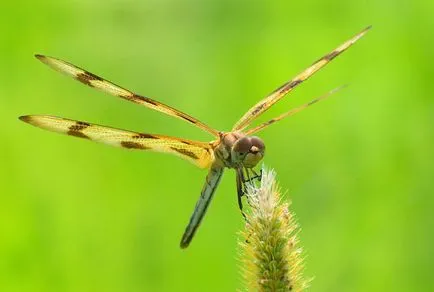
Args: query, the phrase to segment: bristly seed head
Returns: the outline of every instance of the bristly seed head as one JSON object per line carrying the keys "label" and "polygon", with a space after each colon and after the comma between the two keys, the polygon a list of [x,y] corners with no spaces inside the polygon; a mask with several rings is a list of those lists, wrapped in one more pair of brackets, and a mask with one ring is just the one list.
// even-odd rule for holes
{"label": "bristly seed head", "polygon": [[297,238],[298,226],[294,218],[294,214],[288,210],[288,203],[282,203],[280,191],[275,180],[275,171],[263,169],[260,186],[258,187],[252,183],[247,183],[247,198],[251,208],[247,214],[245,230],[241,234],[240,245],[242,249],[241,259],[243,266],[245,282],[248,291],[304,291],[308,286],[309,281],[305,280],[302,275],[303,266],[301,252]]}

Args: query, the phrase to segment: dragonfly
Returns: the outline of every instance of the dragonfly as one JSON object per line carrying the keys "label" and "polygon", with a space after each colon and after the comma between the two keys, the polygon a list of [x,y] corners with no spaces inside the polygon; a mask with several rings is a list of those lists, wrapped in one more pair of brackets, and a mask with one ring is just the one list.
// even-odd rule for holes
{"label": "dragonfly", "polygon": [[312,105],[336,92],[339,88],[333,90],[311,101],[293,109],[255,127],[246,130],[254,120],[295,88],[346,50],[362,37],[370,29],[370,25],[330,52],[319,59],[310,66],[275,90],[248,110],[235,124],[231,131],[219,131],[207,125],[195,118],[183,112],[163,103],[124,88],[70,63],[52,57],[36,54],[36,58],[53,69],[70,77],[88,86],[134,103],[141,105],[187,122],[211,134],[215,138],[210,142],[203,142],[162,135],[137,132],[94,124],[88,122],[47,115],[27,115],[19,117],[19,119],[34,126],[47,130],[128,149],[132,149],[168,153],[183,158],[200,168],[209,169],[198,200],[181,240],[180,247],[184,248],[188,247],[198,228],[206,212],[225,169],[234,169],[236,173],[236,179],[238,206],[243,213],[242,197],[245,193],[245,183],[250,180],[259,177],[254,168],[263,158],[265,154],[265,144],[256,134],[271,125]]}

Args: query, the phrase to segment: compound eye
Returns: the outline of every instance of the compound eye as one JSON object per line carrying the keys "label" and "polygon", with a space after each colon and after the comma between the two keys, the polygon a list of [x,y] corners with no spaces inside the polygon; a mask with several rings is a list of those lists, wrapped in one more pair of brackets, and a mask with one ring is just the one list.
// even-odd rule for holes
{"label": "compound eye", "polygon": [[245,153],[249,152],[252,146],[252,144],[249,137],[243,137],[236,142],[233,149],[236,152],[241,153]]}
{"label": "compound eye", "polygon": [[252,144],[252,146],[256,146],[259,150],[259,151],[263,151],[265,150],[265,146],[263,142],[260,138],[253,136],[255,137],[251,137],[251,140],[250,140]]}

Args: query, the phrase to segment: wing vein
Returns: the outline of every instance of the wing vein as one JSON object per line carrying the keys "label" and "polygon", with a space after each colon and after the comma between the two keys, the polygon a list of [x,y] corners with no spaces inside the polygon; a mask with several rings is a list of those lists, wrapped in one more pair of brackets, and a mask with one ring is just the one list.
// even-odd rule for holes
{"label": "wing vein", "polygon": [[132,102],[166,114],[170,116],[178,118],[196,126],[205,131],[217,137],[219,136],[219,132],[191,116],[165,104],[144,96],[137,94],[100,77],[79,67],[65,61],[52,57],[41,55],[35,55],[39,60],[53,69],[75,79],[80,82],[88,86]]}
{"label": "wing vein", "polygon": [[369,26],[353,37],[345,42],[329,53],[318,60],[291,80],[287,82],[274,91],[268,96],[249,109],[233,127],[233,131],[241,131],[247,127],[252,121],[267,110],[287,94],[300,84],[322,68],[332,60],[345,51],[364,35],[370,28]]}
{"label": "wing vein", "polygon": [[117,147],[120,147],[128,149],[147,150],[172,154],[182,158],[192,163],[201,168],[206,168],[210,166],[214,160],[214,153],[209,143],[202,142],[161,135],[134,132],[100,125],[52,116],[38,115],[33,115],[29,116],[23,116],[19,118],[28,123],[43,129],[67,135],[86,139]]}

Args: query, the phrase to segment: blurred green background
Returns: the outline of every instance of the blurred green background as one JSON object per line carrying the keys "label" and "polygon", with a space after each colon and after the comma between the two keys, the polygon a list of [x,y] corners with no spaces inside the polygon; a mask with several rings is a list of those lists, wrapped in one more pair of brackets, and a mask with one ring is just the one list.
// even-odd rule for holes
{"label": "blurred green background", "polygon": [[237,232],[244,226],[236,204],[235,177],[233,171],[227,171],[206,217],[190,248],[181,251],[178,245],[207,173],[180,159],[162,154],[127,151],[43,131],[20,122],[17,117],[24,114],[51,114],[150,133],[158,133],[208,141],[211,137],[188,124],[141,107],[92,90],[56,73],[33,58],[33,54],[40,53],[65,59],[126,87],[176,107],[221,130],[227,130],[252,105],[300,71],[369,24],[374,28],[353,47],[267,112],[259,121],[264,121],[340,85],[350,83],[349,87],[326,101],[269,128],[260,135],[267,144],[266,165],[276,169],[282,188],[287,191],[302,228],[300,238],[306,252],[306,275],[315,278],[309,291],[434,291],[433,270],[434,101],[433,97],[434,5],[427,1],[182,1],[178,0],[128,1],[46,1],[34,2],[18,0],[3,3],[0,15],[0,120],[2,124],[0,150],[0,291],[233,291],[242,287],[238,266]]}

